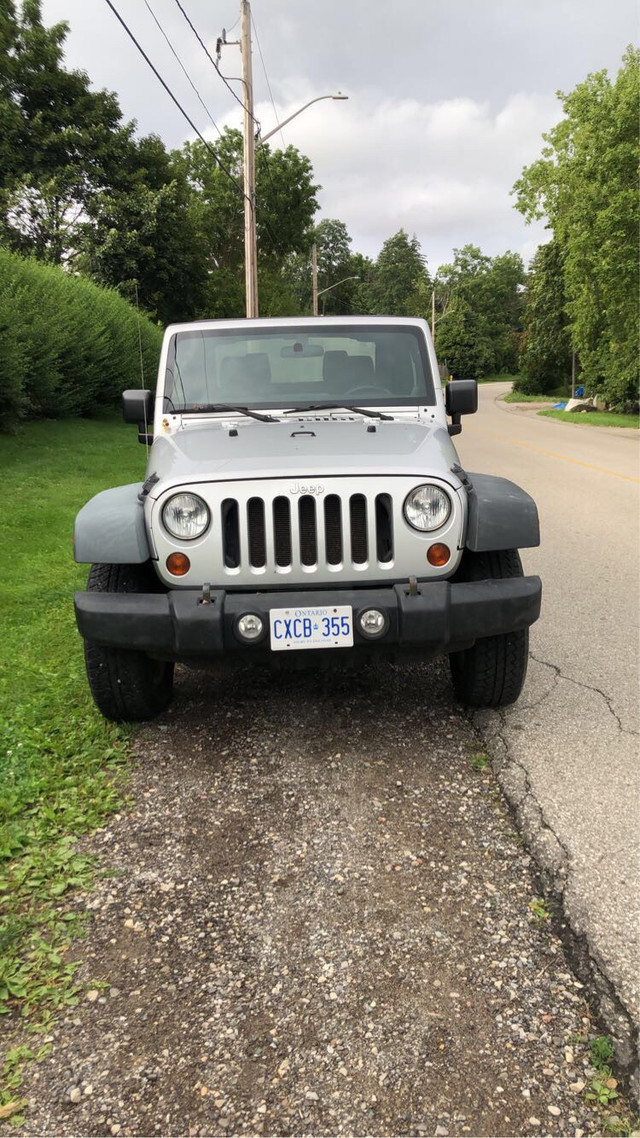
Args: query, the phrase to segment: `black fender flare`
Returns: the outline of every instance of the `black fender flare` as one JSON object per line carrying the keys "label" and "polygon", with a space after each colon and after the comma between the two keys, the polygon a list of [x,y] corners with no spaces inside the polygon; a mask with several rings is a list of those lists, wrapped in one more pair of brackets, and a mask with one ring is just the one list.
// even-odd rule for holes
{"label": "black fender flare", "polygon": [[144,484],[136,483],[106,490],[93,497],[79,512],[76,518],[74,532],[74,560],[79,563],[138,564],[148,561],[151,556],[145,525],[142,493]]}
{"label": "black fender flare", "polygon": [[465,547],[475,552],[533,547],[540,545],[539,519],[536,505],[532,497],[514,483],[501,477],[468,472],[468,512]]}

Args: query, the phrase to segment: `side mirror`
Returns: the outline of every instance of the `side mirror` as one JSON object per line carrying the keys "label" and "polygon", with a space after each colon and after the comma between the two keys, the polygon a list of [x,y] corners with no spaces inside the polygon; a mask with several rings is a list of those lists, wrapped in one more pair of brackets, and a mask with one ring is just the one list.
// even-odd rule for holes
{"label": "side mirror", "polygon": [[464,414],[476,413],[478,405],[478,386],[476,380],[463,380],[451,380],[446,386],[445,393],[445,405],[446,413],[451,416],[452,421],[448,428],[449,434],[454,435],[461,433],[460,416]]}
{"label": "side mirror", "polygon": [[154,440],[149,428],[153,426],[154,405],[154,397],[152,391],[144,389],[131,389],[123,392],[122,399],[123,417],[125,422],[138,424],[139,430],[138,441],[147,444]]}

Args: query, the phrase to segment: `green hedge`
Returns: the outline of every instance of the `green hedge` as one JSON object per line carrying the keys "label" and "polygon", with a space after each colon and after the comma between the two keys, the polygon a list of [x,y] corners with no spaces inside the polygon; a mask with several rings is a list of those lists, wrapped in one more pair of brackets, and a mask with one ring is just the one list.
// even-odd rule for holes
{"label": "green hedge", "polygon": [[[114,290],[100,287],[88,280],[52,266],[0,249],[0,430],[12,430],[21,419],[85,415],[115,405],[123,388],[141,386],[137,311]],[[145,383],[153,388],[163,331],[142,314],[139,323],[142,340]]]}

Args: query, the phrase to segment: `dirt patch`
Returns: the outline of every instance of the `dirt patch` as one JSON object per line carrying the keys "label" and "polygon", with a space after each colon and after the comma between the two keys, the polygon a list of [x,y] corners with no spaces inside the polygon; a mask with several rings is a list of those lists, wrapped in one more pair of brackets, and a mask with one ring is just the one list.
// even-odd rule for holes
{"label": "dirt patch", "polygon": [[597,1131],[597,1115],[586,1106],[579,1086],[590,1074],[581,1037],[589,1030],[588,1010],[556,935],[529,907],[536,893],[531,864],[503,810],[491,772],[472,770],[469,757],[479,746],[468,721],[452,706],[447,676],[439,666],[396,668],[390,665],[353,674],[312,672],[272,677],[261,670],[231,677],[180,672],[176,702],[163,721],[140,732],[132,791],[136,806],[86,843],[111,872],[85,900],[93,918],[90,935],[79,947],[85,998],[52,1032],[53,1053],[28,1071],[29,1129],[32,1133],[100,1134],[561,1134]]}

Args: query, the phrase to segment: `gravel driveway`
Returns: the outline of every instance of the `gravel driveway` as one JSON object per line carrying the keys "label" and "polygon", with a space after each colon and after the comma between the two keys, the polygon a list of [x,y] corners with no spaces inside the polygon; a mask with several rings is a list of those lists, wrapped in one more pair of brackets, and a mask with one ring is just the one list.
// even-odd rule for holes
{"label": "gravel driveway", "polygon": [[590,1073],[584,1040],[591,1026],[581,987],[570,971],[558,937],[529,907],[537,892],[530,861],[505,814],[490,770],[474,771],[469,757],[482,749],[470,725],[453,706],[446,674],[440,664],[402,669],[388,665],[358,672],[221,675],[181,671],[171,713],[139,734],[131,789],[134,805],[85,844],[111,873],[82,901],[92,912],[92,931],[78,947],[86,990],[82,1002],[52,1030],[53,1052],[26,1074],[31,1134],[271,1134],[488,1135],[593,1133],[599,1128],[581,1090]]}

